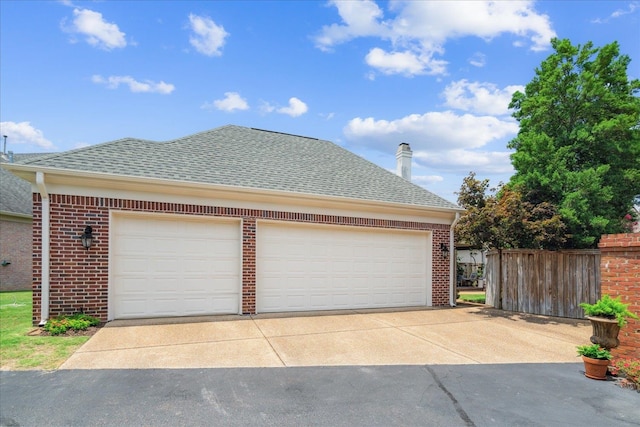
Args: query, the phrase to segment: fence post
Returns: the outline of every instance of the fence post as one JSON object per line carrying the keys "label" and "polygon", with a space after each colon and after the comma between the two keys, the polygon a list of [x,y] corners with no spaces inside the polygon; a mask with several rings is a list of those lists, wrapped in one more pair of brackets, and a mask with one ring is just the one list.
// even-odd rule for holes
{"label": "fence post", "polygon": [[503,283],[502,276],[503,275],[502,268],[502,249],[497,249],[497,261],[496,287],[497,295],[499,296],[498,301],[498,309],[502,309],[504,304],[505,292],[503,287]]}

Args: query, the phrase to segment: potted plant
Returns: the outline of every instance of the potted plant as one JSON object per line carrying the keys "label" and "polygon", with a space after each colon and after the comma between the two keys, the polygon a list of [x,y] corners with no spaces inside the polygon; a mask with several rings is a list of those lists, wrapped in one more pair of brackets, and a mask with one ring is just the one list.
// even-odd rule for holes
{"label": "potted plant", "polygon": [[612,356],[609,350],[606,349],[597,344],[577,346],[577,354],[582,357],[585,369],[585,376],[589,378],[600,380],[606,379],[607,370]]}
{"label": "potted plant", "polygon": [[638,316],[628,310],[628,304],[622,303],[620,297],[612,298],[606,294],[594,304],[582,303],[580,305],[583,309],[587,318],[591,322],[593,329],[593,334],[590,339],[593,344],[597,344],[607,349],[616,348],[619,344],[618,335],[620,330],[627,322],[627,318],[631,318],[638,319]]}

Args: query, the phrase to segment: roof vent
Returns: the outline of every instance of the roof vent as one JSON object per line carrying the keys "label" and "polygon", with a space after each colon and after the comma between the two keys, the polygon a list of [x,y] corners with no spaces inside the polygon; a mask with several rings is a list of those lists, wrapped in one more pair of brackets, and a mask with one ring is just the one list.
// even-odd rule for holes
{"label": "roof vent", "polygon": [[412,152],[408,143],[400,143],[397,150],[396,155],[397,163],[397,167],[396,174],[409,181],[411,181],[411,166]]}

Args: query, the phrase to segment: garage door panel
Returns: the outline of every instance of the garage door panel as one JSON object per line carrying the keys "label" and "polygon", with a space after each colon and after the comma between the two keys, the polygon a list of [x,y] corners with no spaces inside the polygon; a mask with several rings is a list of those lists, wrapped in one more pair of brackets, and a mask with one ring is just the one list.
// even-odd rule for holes
{"label": "garage door panel", "polygon": [[202,315],[224,313],[237,313],[240,302],[240,223],[179,216],[171,217],[162,217],[151,215],[113,215],[112,231],[111,297],[112,318],[121,318]]}
{"label": "garage door panel", "polygon": [[[168,317],[175,316],[179,315],[178,307],[179,308],[179,298],[155,298],[150,300],[147,309],[152,312],[159,316]],[[182,307],[180,310],[183,311]]]}
{"label": "garage door panel", "polygon": [[225,277],[215,277],[211,280],[212,286],[211,294],[216,295],[229,294],[233,294],[237,299],[238,295],[238,291],[237,287],[234,282],[235,282],[236,277],[230,276]]}
{"label": "garage door panel", "polygon": [[188,314],[195,314],[204,311],[208,310],[213,303],[213,299],[200,295],[200,296],[189,298],[182,298],[181,304],[183,307],[183,311]]}
{"label": "garage door panel", "polygon": [[137,253],[145,253],[149,248],[151,243],[149,239],[131,236],[132,235],[121,235],[119,242],[114,242],[117,250],[125,250],[129,253],[133,255]]}
{"label": "garage door panel", "polygon": [[152,277],[146,281],[144,291],[146,294],[151,286],[155,290],[154,294],[175,294],[178,286],[178,282],[177,278],[173,277],[166,277],[158,276],[156,277]]}
{"label": "garage door panel", "polygon": [[154,252],[162,254],[173,254],[177,245],[179,245],[180,240],[177,236],[176,238],[156,238],[152,240],[152,245],[147,248],[147,252],[151,248]]}
{"label": "garage door panel", "polygon": [[122,310],[125,310],[130,313],[141,315],[148,311],[147,309],[148,305],[148,300],[141,298],[135,299],[137,298],[129,298],[124,302],[122,304]]}
{"label": "garage door panel", "polygon": [[175,258],[171,257],[164,256],[160,256],[145,263],[146,266],[150,275],[158,275],[175,273],[180,271],[181,267],[179,263]]}
{"label": "garage door panel", "polygon": [[368,292],[366,293],[359,293],[355,292],[353,297],[353,301],[356,308],[359,307],[369,307],[371,304],[371,298]]}
{"label": "garage door panel", "polygon": [[427,281],[428,245],[428,233],[420,232],[329,226],[265,223],[258,223],[256,252],[257,274],[257,310],[261,312],[329,309],[426,305],[429,285]]}
{"label": "garage door panel", "polygon": [[146,273],[147,269],[146,260],[141,257],[128,257],[121,260],[120,266],[122,273],[129,275],[138,273],[143,274],[141,273]]}

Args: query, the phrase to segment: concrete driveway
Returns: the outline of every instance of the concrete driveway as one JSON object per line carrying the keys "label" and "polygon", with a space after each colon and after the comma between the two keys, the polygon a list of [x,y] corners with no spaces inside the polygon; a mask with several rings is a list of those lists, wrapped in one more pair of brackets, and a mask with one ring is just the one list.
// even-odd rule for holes
{"label": "concrete driveway", "polygon": [[60,369],[128,369],[317,366],[366,365],[437,365],[577,362],[575,346],[589,342],[591,328],[587,321],[506,312],[482,306],[460,306],[456,308],[354,311],[278,315],[231,316],[113,321],[101,329],[62,365]]}

